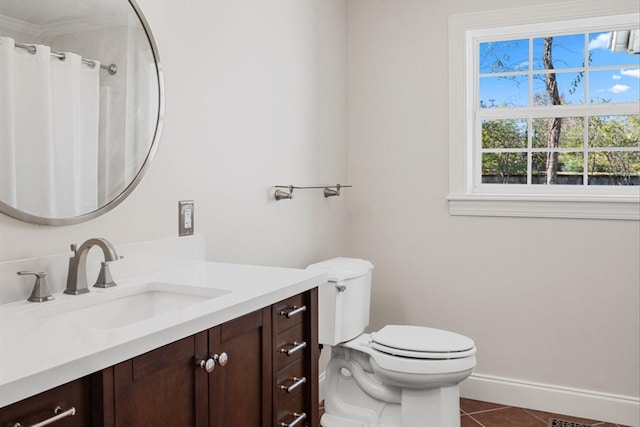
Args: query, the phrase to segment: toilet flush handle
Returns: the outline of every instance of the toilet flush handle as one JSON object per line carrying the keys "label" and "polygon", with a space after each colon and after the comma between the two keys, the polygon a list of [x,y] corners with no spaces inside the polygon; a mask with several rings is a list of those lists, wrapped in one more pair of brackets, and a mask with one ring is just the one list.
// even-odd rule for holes
{"label": "toilet flush handle", "polygon": [[346,291],[346,285],[342,284],[337,284],[335,285],[336,289],[340,292],[342,292]]}

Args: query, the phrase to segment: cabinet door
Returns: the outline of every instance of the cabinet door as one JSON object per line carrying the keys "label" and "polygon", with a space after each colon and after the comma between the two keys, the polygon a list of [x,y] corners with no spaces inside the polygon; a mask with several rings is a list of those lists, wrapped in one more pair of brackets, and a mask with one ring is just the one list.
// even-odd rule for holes
{"label": "cabinet door", "polygon": [[209,354],[214,358],[225,353],[227,358],[225,366],[218,364],[209,377],[209,387],[210,427],[261,427],[270,425],[271,411],[271,322],[270,307],[254,312],[209,330]]}
{"label": "cabinet door", "polygon": [[208,415],[207,398],[207,372],[198,366],[199,358],[207,359],[207,333],[204,332],[167,345],[114,366],[113,371],[114,397],[114,418],[116,427],[191,427],[206,427]]}
{"label": "cabinet door", "polygon": [[61,412],[66,412],[72,408],[75,408],[75,415],[66,417],[55,422],[55,427],[83,427],[91,425],[100,426],[100,419],[92,420],[92,385],[90,377],[84,377],[0,409],[0,426],[15,426],[17,422],[24,426],[30,426],[52,418],[56,415],[55,408],[59,407]]}

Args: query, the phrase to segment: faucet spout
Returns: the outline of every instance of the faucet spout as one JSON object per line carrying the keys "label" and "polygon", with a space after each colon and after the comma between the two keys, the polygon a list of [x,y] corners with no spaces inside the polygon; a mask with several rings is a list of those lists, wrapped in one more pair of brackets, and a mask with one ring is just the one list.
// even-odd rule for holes
{"label": "faucet spout", "polygon": [[[78,247],[75,243],[71,245],[71,250],[75,253],[69,260],[69,266],[67,282],[67,286],[64,292],[66,294],[77,295],[89,292],[87,281],[86,264],[87,255],[92,247],[97,246],[102,250],[104,258],[99,276],[95,286],[102,287],[107,287],[116,285],[111,278],[107,263],[120,259],[113,245],[107,240],[103,238],[90,238]],[[108,283],[102,283],[107,276],[108,278]]]}

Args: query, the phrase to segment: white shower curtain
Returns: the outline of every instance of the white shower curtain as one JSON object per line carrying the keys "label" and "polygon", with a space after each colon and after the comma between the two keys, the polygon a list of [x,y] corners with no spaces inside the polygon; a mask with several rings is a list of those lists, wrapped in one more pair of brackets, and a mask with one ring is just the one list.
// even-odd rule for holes
{"label": "white shower curtain", "polygon": [[67,217],[89,212],[97,208],[97,168],[99,101],[99,67],[91,68],[81,63],[81,58],[73,53],[65,53],[65,61],[52,56],[49,47],[36,44],[36,53],[32,54],[21,48],[15,48],[13,39],[4,37],[0,40],[0,200],[26,213],[44,217]]}

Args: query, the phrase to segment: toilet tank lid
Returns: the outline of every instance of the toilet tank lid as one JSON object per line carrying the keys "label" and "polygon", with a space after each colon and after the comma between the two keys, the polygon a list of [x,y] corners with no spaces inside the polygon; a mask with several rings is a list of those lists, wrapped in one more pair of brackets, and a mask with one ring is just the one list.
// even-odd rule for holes
{"label": "toilet tank lid", "polygon": [[338,257],[332,259],[312,264],[307,267],[307,269],[322,271],[328,274],[328,281],[333,282],[338,282],[362,276],[371,271],[374,267],[372,263],[366,260],[354,258]]}

